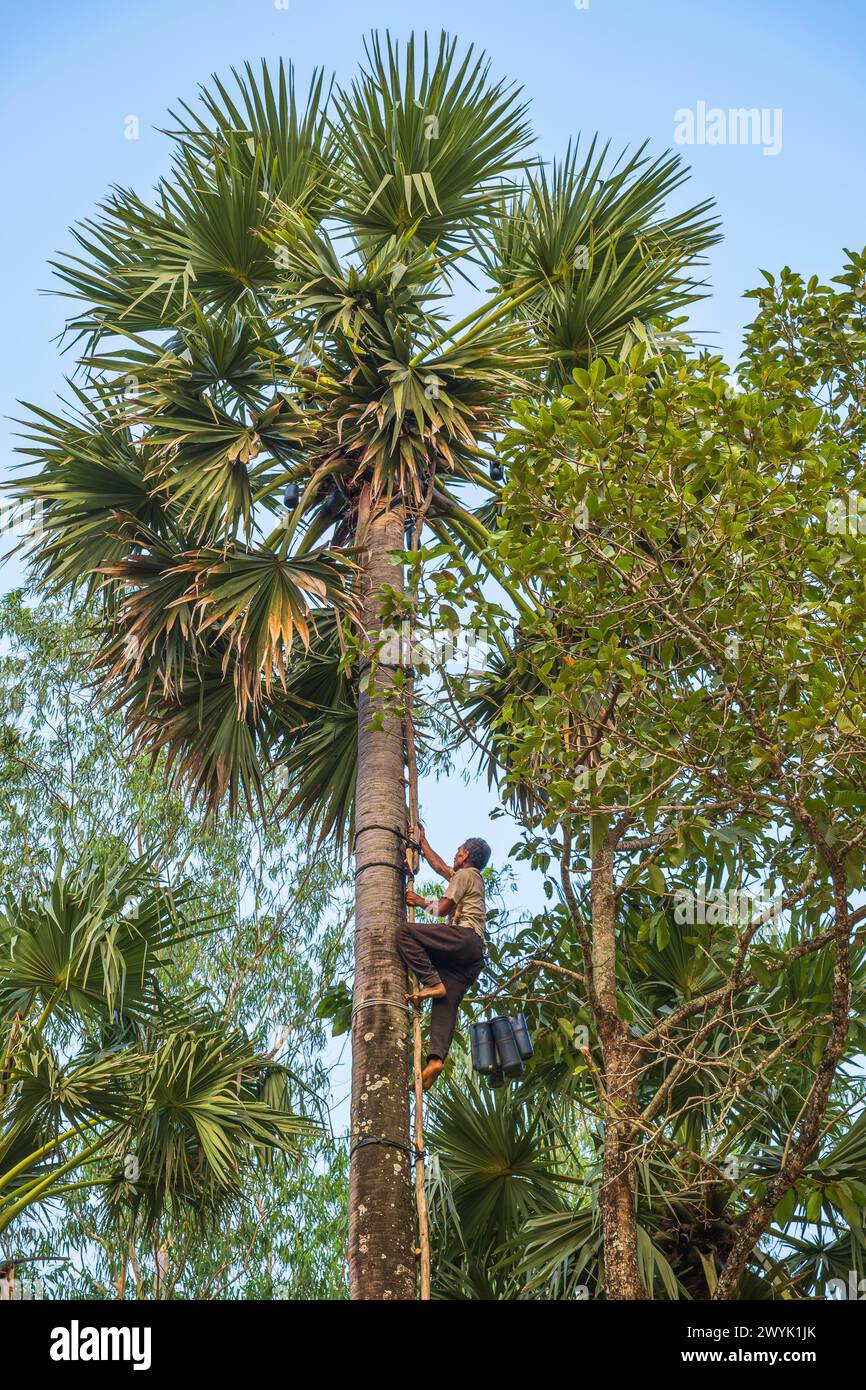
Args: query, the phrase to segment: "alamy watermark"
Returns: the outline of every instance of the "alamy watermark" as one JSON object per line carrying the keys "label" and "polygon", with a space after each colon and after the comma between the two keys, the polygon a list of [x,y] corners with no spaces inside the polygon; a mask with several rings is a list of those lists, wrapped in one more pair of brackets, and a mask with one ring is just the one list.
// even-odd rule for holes
{"label": "alamy watermark", "polygon": [[0,535],[6,534],[22,537],[41,537],[43,533],[43,503],[41,498],[33,501],[0,502]]}
{"label": "alamy watermark", "polygon": [[776,156],[782,151],[783,108],[732,108],[710,107],[701,99],[694,108],[681,108],[674,112],[674,142],[680,145],[745,145],[760,146],[764,156]]}
{"label": "alamy watermark", "polygon": [[483,673],[488,669],[490,657],[490,645],[485,629],[478,627],[435,628],[427,631],[417,629],[413,634],[407,621],[401,627],[384,629],[377,656],[380,664],[391,666],[441,668],[453,662],[459,664],[468,674]]}
{"label": "alamy watermark", "polygon": [[772,918],[781,910],[781,900],[734,888],[729,890],[713,889],[702,895],[680,890],[674,894],[674,920],[679,925],[715,925],[725,923],[745,924],[760,918]]}
{"label": "alamy watermark", "polygon": [[150,1327],[108,1326],[82,1326],[78,1319],[72,1319],[68,1326],[59,1325],[51,1330],[50,1360],[57,1362],[83,1361],[88,1362],[130,1362],[134,1371],[147,1370],[151,1365],[152,1331]]}
{"label": "alamy watermark", "polygon": [[0,1267],[0,1301],[20,1301],[41,1300],[44,1296],[43,1282],[38,1274],[29,1268],[11,1262]]}
{"label": "alamy watermark", "polygon": [[856,1301],[866,1300],[866,1278],[858,1278],[857,1271],[849,1270],[847,1276],[847,1281],[839,1277],[832,1278],[825,1284],[825,1298],[835,1301],[847,1300]]}
{"label": "alamy watermark", "polygon": [[831,500],[826,508],[826,523],[827,531],[832,534],[857,535],[866,535],[866,499],[850,489],[845,495]]}

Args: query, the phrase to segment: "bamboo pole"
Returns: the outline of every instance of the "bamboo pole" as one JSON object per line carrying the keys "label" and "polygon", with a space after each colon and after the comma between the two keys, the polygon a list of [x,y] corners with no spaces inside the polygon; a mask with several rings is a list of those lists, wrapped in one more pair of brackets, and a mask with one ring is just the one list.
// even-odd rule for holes
{"label": "bamboo pole", "polygon": [[[414,1105],[413,1128],[413,1159],[418,1226],[418,1239],[420,1270],[420,1301],[430,1300],[430,1251],[424,1151],[421,1004],[416,1002],[413,1011]],[[413,716],[413,697],[414,675],[406,681],[405,710],[405,739],[409,812],[409,838],[417,844],[420,820],[417,762]],[[420,863],[420,852],[415,848],[407,847],[407,861],[413,880]],[[413,590],[410,618],[410,638],[409,665],[411,670],[414,633],[415,595]],[[413,548],[417,550],[421,518],[413,532]],[[411,905],[408,909],[408,920],[413,923],[416,911]],[[419,989],[419,982],[412,975],[412,989]]]}

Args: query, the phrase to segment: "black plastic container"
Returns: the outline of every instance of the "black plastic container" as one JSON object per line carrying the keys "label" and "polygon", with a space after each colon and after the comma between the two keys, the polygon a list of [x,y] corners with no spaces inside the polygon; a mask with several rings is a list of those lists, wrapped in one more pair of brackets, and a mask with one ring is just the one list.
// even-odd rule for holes
{"label": "black plastic container", "polygon": [[512,1020],[507,1018],[494,1018],[490,1024],[495,1042],[497,1057],[505,1077],[517,1077],[522,1075],[524,1071],[523,1063],[514,1033],[514,1026]]}
{"label": "black plastic container", "polygon": [[522,1013],[518,1013],[512,1022],[515,1041],[522,1061],[528,1061],[533,1056],[533,1048],[525,1018]]}
{"label": "black plastic container", "polygon": [[483,1075],[492,1075],[497,1069],[498,1065],[495,1044],[491,1025],[489,1021],[482,1021],[472,1025],[470,1031],[471,1054],[472,1066],[475,1071]]}

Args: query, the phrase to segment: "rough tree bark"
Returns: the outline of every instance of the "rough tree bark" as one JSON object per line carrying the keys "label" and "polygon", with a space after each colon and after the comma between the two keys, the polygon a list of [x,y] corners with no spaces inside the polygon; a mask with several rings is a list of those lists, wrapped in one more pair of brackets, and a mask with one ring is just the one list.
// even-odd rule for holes
{"label": "rough tree bark", "polygon": [[[351,1164],[349,1198],[349,1280],[352,1300],[404,1300],[416,1297],[414,1224],[407,1152],[388,1141],[409,1144],[409,1021],[405,1003],[406,971],[396,949],[396,927],[405,913],[402,841],[384,825],[405,834],[406,819],[402,722],[397,704],[379,729],[371,721],[394,677],[392,670],[379,666],[370,689],[359,694],[356,830],[355,957],[352,1034]],[[383,586],[403,590],[403,569],[390,563],[390,553],[403,548],[403,508],[379,506],[361,523],[358,540],[362,550],[362,621],[367,649],[375,645],[381,626],[381,593]],[[386,1140],[355,1147],[360,1140]]]}
{"label": "rough tree bark", "polygon": [[722,1270],[713,1295],[715,1302],[735,1298],[739,1280],[756,1245],[770,1223],[775,1208],[801,1175],[821,1138],[833,1081],[844,1053],[849,1030],[851,921],[845,862],[832,851],[813,819],[798,802],[794,811],[815,842],[830,869],[834,901],[834,960],[832,994],[832,1023],[829,1037],[822,1054],[797,1137],[790,1135],[777,1175],[767,1183],[761,1196],[748,1210]]}
{"label": "rough tree bark", "polygon": [[604,1292],[607,1300],[634,1300],[648,1297],[639,1272],[637,1235],[630,1150],[634,1140],[637,1115],[636,1079],[640,1056],[619,1013],[616,990],[615,894],[614,890],[613,859],[620,828],[612,827],[603,835],[593,853],[591,882],[593,1007],[602,1051],[604,1084],[604,1153],[600,1203],[602,1214],[604,1257]]}

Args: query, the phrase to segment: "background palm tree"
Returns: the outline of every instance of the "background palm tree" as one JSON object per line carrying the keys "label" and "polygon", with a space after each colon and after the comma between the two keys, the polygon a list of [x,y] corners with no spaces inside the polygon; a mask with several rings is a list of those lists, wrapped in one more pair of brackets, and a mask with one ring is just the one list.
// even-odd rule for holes
{"label": "background palm tree", "polygon": [[191,934],[207,930],[183,884],[173,888],[160,881],[148,859],[100,862],[86,854],[73,869],[58,861],[53,877],[22,893],[9,893],[0,913],[0,1236],[25,1212],[74,1192],[102,1190],[122,1224],[158,1242],[161,1218],[169,1211],[188,1209],[202,1225],[239,1196],[245,1164],[280,1151],[297,1152],[297,1138],[311,1133],[311,1122],[290,1112],[285,1070],[258,1052],[240,1028],[231,1029],[173,978],[178,953]]}
{"label": "background palm tree", "polygon": [[[170,887],[181,889],[176,911],[189,924],[166,955],[160,979],[173,1004],[193,996],[218,1033],[244,1033],[263,1058],[258,1076],[277,1061],[288,1081],[291,1113],[308,1114],[321,1122],[309,1136],[292,1136],[293,1161],[250,1162],[251,1150],[242,1150],[242,1181],[218,1201],[219,1220],[204,1224],[197,1203],[168,1203],[159,1218],[159,1246],[170,1250],[169,1275],[159,1274],[160,1296],[201,1298],[344,1297],[348,1146],[327,1115],[329,1024],[318,1014],[333,993],[350,1000],[341,980],[348,972],[351,887],[348,876],[315,852],[305,853],[282,816],[210,823],[168,788],[160,765],[148,770],[146,756],[131,760],[120,719],[94,697],[86,667],[91,612],[86,604],[27,600],[19,590],[0,601],[0,876],[18,895],[43,900],[58,861],[104,865],[112,876],[125,860],[154,862],[147,886],[158,885],[168,907]],[[104,1200],[111,1185],[82,1186],[24,1212],[0,1240],[0,1256],[16,1255],[17,1283],[38,1272],[45,1297],[147,1297],[155,1293],[159,1266],[145,1207]]]}
{"label": "background palm tree", "polygon": [[[614,163],[593,143],[583,159],[575,147],[549,172],[527,157],[531,136],[518,90],[491,79],[486,61],[447,38],[399,49],[372,36],[356,81],[335,90],[316,74],[302,109],[289,71],[237,74],[234,94],[219,80],[175,116],[173,167],[150,203],[120,188],[75,233],[79,249],[55,266],[74,308],[68,327],[82,366],[73,411],[32,410],[25,450],[34,462],[19,490],[43,505],[44,534],[34,556],[38,576],[48,587],[85,586],[102,597],[95,662],[140,747],[166,752],[175,776],[212,807],[262,800],[263,779],[280,763],[287,779],[286,805],[307,810],[311,826],[356,853],[355,969],[349,1262],[352,1294],[375,1299],[413,1297],[415,1274],[408,1166],[408,1033],[394,929],[403,912],[404,756],[400,703],[405,671],[376,659],[383,629],[405,603],[402,556],[407,521],[458,543],[481,575],[496,572],[483,508],[472,510],[467,485],[498,492],[485,470],[517,397],[548,389],[598,352],[617,352],[699,295],[691,268],[718,235],[706,203],[669,217],[663,206],[687,176],[675,157],[637,154]],[[442,303],[473,276],[482,287],[475,309],[456,324]]]}

